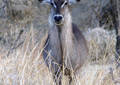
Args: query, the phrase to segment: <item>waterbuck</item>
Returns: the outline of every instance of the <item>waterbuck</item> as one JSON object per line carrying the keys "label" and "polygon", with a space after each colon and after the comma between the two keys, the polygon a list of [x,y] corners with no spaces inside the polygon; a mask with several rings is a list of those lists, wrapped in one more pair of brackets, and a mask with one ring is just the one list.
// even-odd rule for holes
{"label": "waterbuck", "polygon": [[51,9],[49,17],[49,26],[48,36],[45,44],[45,48],[43,52],[43,57],[47,65],[53,74],[54,79],[57,85],[61,85],[61,79],[64,72],[64,75],[69,76],[70,81],[68,82],[70,83],[72,79],[71,75],[71,71],[75,73],[85,62],[88,58],[88,50],[87,46],[86,41],[80,30],[78,29],[76,25],[72,23],[71,14],[70,16],[69,7],[70,5],[80,0],[38,0],[42,3],[46,3],[50,5]]}

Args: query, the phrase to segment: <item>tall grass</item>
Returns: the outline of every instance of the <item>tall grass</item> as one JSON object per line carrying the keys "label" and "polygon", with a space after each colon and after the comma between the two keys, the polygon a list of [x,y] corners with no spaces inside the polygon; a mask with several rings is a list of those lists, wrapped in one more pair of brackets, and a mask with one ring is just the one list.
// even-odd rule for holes
{"label": "tall grass", "polygon": [[[9,56],[4,58],[0,58],[0,85],[55,85],[53,78],[51,73],[46,66],[42,57],[42,52],[44,48],[43,49],[43,44],[45,41],[47,35],[43,38],[42,42],[40,42],[34,43],[34,37],[31,35],[34,35],[34,32],[32,27],[31,29],[27,34],[26,32],[26,37],[24,42],[22,46],[19,48],[13,51]],[[114,32],[109,32],[101,28],[96,28],[94,29],[89,31],[85,33],[84,33],[88,42],[89,52],[89,56],[92,58],[77,72],[77,76],[75,78],[74,76],[75,85],[118,85],[120,84],[119,80],[120,80],[119,70],[117,68],[116,70],[116,65],[114,61],[115,45],[115,36]],[[63,80],[63,85],[67,85],[65,81],[67,81],[67,79],[64,75],[62,82]]]}

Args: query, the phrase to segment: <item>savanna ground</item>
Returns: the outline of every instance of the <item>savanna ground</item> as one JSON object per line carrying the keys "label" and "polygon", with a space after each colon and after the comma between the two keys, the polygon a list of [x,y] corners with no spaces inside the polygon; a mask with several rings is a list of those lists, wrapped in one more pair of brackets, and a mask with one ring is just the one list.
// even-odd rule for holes
{"label": "savanna ground", "polygon": [[[51,71],[50,73],[44,62],[41,54],[43,50],[44,49],[43,44],[46,38],[47,29],[47,16],[49,15],[44,15],[46,12],[41,9],[42,13],[39,12],[37,8],[36,9],[35,7],[33,12],[32,7],[31,8],[27,8],[27,10],[25,10],[25,14],[28,15],[25,19],[19,20],[17,19],[21,19],[22,15],[20,17],[18,12],[17,14],[18,16],[10,16],[10,18],[6,19],[1,19],[0,22],[0,85],[54,85],[54,80],[53,82]],[[115,30],[105,30],[104,27],[100,28],[101,27],[91,28],[87,28],[90,26],[87,26],[83,32],[84,35],[88,43],[89,50],[89,54],[90,58],[85,64],[77,73],[78,75],[74,78],[75,82],[76,85],[120,85],[120,68],[116,68],[117,64],[115,60],[115,45],[116,39]],[[65,85],[66,81],[67,81],[66,77],[63,77],[63,85]],[[81,28],[81,22],[77,23],[78,21],[75,22],[78,24],[79,28]],[[73,9],[73,15],[77,12],[76,8],[74,11]],[[84,15],[84,13],[80,14],[77,18]],[[37,27],[43,28],[45,29],[36,29]],[[12,20],[13,18],[17,18],[16,21]],[[89,24],[91,17],[86,24]],[[20,10],[24,8],[19,9],[19,5],[17,10]],[[24,14],[24,12],[20,12],[21,14],[20,15]],[[46,16],[46,19],[41,16],[43,14],[45,18]],[[83,8],[81,11],[84,12]],[[78,9],[79,7],[81,5],[78,5]],[[36,15],[36,11],[38,12]],[[32,18],[35,17],[35,19]],[[24,24],[26,23],[27,25]]]}
{"label": "savanna ground", "polygon": [[[51,73],[48,70],[42,58],[42,56],[41,54],[44,48],[43,49],[42,45],[45,39],[45,36],[42,40],[35,43],[35,36],[34,36],[36,32],[34,30],[32,26],[31,25],[30,31],[27,32],[23,35],[25,38],[24,42],[22,43],[20,47],[12,48],[7,50],[7,48],[1,46],[0,61],[0,85],[54,85],[54,84]],[[75,77],[75,81],[76,85],[119,85],[120,83],[120,72],[118,68],[116,70],[115,53],[115,35],[114,31],[107,31],[102,28],[94,28],[94,29],[84,32],[85,37],[88,42],[89,50],[89,56],[91,57],[89,61],[79,70],[77,77]],[[66,80],[64,76],[63,82],[63,84]]]}

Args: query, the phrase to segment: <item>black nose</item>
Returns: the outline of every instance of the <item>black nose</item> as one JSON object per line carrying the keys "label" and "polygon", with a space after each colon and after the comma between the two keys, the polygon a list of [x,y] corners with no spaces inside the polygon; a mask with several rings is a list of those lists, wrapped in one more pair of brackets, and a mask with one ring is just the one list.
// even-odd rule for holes
{"label": "black nose", "polygon": [[58,16],[54,16],[54,20],[57,22],[60,22],[61,21],[63,17],[60,15],[56,15]]}

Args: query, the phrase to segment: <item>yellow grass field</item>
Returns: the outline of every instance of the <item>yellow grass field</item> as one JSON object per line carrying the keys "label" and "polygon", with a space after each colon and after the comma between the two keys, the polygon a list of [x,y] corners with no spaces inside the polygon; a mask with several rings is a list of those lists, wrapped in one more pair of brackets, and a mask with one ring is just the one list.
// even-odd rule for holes
{"label": "yellow grass field", "polygon": [[[6,52],[2,52],[0,55],[0,85],[55,85],[54,80],[53,82],[51,71],[50,73],[44,62],[41,54],[44,48],[43,47],[43,43],[45,39],[45,37],[43,37],[42,41],[35,43],[34,42],[34,38],[32,35],[36,34],[35,33],[32,28],[30,31],[25,34],[25,40],[23,44],[18,48],[14,50],[6,57],[7,56],[3,57],[5,54],[6,56]],[[88,30],[90,31],[84,32],[85,37],[88,42],[89,52],[90,60],[88,60],[85,64],[77,73],[78,75],[74,78],[75,82],[74,81],[75,85],[120,85],[120,69],[118,68],[116,68],[115,55],[115,44],[116,40],[115,39],[115,35],[114,31],[110,32],[105,30],[102,28],[96,28],[92,29]],[[63,85],[67,85],[66,82],[66,77],[63,77],[62,82],[63,80]],[[4,48],[0,47],[1,51]]]}

